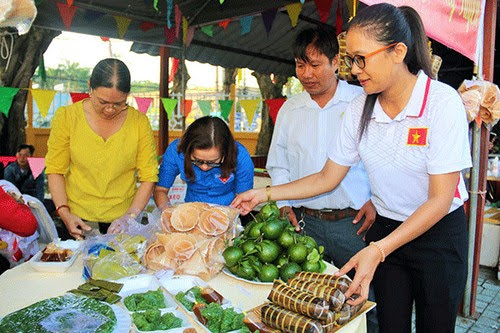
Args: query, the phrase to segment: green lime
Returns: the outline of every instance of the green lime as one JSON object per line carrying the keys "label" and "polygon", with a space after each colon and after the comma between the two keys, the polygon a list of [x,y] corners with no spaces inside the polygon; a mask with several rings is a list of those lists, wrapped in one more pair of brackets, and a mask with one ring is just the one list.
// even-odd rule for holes
{"label": "green lime", "polygon": [[225,263],[227,267],[231,267],[237,264],[243,256],[243,254],[244,254],[242,249],[234,246],[230,246],[224,250],[222,254],[225,260]]}
{"label": "green lime", "polygon": [[284,224],[279,220],[272,220],[267,222],[263,225],[261,229],[261,233],[263,234],[264,238],[272,240],[278,239],[282,233]]}
{"label": "green lime", "polygon": [[305,235],[305,236],[302,237],[299,242],[303,243],[304,245],[310,249],[317,248],[318,246],[316,241],[310,236]]}
{"label": "green lime", "polygon": [[263,222],[258,222],[260,223],[255,223],[251,228],[249,232],[248,237],[254,239],[258,238],[261,234],[261,229],[264,224]]}
{"label": "green lime", "polygon": [[302,271],[301,267],[296,263],[292,262],[289,263],[284,265],[280,270],[280,276],[283,281],[286,282],[291,278],[292,278],[296,275],[295,274]]}
{"label": "green lime", "polygon": [[320,268],[320,263],[318,262],[305,261],[302,265],[302,269],[305,271],[312,272],[320,272],[321,266]]}
{"label": "green lime", "polygon": [[256,243],[252,240],[246,240],[245,242],[241,244],[241,247],[244,253],[247,254],[255,249],[255,247]]}
{"label": "green lime", "polygon": [[275,265],[271,264],[266,264],[262,266],[258,275],[259,280],[263,282],[271,282],[279,278],[279,271],[277,267]]}
{"label": "green lime", "polygon": [[246,225],[244,229],[243,234],[246,236],[248,236],[251,229],[257,222],[253,221],[252,221]]}
{"label": "green lime", "polygon": [[258,271],[259,271],[263,264],[260,260],[256,255],[251,255],[247,257],[247,261],[249,262],[252,267]]}
{"label": "green lime", "polygon": [[277,241],[281,247],[287,248],[291,246],[295,241],[294,236],[291,232],[287,231],[284,231],[279,237]]}
{"label": "green lime", "polygon": [[294,244],[289,247],[287,253],[289,257],[290,261],[292,261],[297,263],[301,263],[305,261],[307,257],[308,252],[308,248],[303,244],[301,243],[296,243],[298,244]]}
{"label": "green lime", "polygon": [[269,263],[273,261],[279,256],[280,252],[280,247],[275,242],[267,240],[265,240],[258,244],[257,247],[258,251],[257,255],[260,260],[265,263]]}
{"label": "green lime", "polygon": [[237,274],[237,271],[239,267],[239,265],[235,265],[231,267],[228,267],[228,269],[231,273],[236,274]]}
{"label": "green lime", "polygon": [[240,265],[237,270],[236,275],[245,279],[250,280],[254,280],[256,276],[256,272],[255,271],[252,267],[243,265]]}
{"label": "green lime", "polygon": [[289,262],[288,258],[285,253],[285,255],[284,255],[279,256],[273,263],[278,267],[281,267]]}
{"label": "green lime", "polygon": [[275,202],[269,202],[263,206],[258,214],[264,218],[264,220],[267,220],[272,217],[278,217],[279,215],[279,209],[276,204]]}

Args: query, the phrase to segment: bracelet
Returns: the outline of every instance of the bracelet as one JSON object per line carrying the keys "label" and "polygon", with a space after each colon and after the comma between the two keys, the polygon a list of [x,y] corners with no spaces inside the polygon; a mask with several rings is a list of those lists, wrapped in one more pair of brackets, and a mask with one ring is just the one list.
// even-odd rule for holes
{"label": "bracelet", "polygon": [[384,262],[386,257],[385,252],[382,247],[378,244],[372,241],[369,245],[372,245],[376,247],[379,251],[382,257],[382,258],[380,262]]}
{"label": "bracelet", "polygon": [[60,217],[59,210],[62,208],[68,208],[69,211],[70,209],[70,207],[68,205],[64,204],[65,205],[61,205],[57,207],[55,211],[56,211],[57,215],[59,215]]}
{"label": "bracelet", "polygon": [[267,201],[271,201],[271,186],[269,185],[267,185],[266,188]]}

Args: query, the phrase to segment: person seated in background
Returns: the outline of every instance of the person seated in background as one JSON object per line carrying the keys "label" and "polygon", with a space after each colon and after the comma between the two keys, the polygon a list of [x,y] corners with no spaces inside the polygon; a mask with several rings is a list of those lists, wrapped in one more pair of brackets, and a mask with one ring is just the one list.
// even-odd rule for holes
{"label": "person seated in background", "polygon": [[254,166],[250,156],[246,148],[234,139],[226,123],[218,117],[206,116],[195,120],[187,129],[181,139],[174,140],[167,148],[160,166],[159,181],[154,192],[154,200],[161,211],[169,205],[168,193],[176,177],[180,174],[180,178],[187,183],[185,202],[203,202],[224,205],[229,205],[237,194],[253,188]]}
{"label": "person seated in background", "polygon": [[19,189],[22,194],[27,194],[35,197],[42,202],[44,202],[45,184],[45,178],[43,173],[34,178],[27,159],[32,156],[35,150],[34,146],[26,144],[22,144],[18,146],[16,154],[16,161],[11,163],[5,168],[4,175],[4,179],[14,184]]}

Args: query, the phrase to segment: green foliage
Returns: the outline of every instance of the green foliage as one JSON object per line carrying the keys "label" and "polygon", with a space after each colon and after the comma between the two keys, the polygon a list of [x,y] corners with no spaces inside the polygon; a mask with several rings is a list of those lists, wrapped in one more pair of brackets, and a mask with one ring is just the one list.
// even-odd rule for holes
{"label": "green foliage", "polygon": [[145,331],[168,330],[174,328],[182,327],[182,320],[174,315],[173,313],[168,312],[162,315],[159,310],[148,310],[141,313],[137,312],[132,314],[132,318],[134,323],[140,331]]}
{"label": "green foliage", "polygon": [[157,291],[149,291],[145,293],[141,293],[135,294],[128,296],[124,299],[124,303],[128,310],[131,311],[152,310],[155,309],[165,308],[165,303],[164,296],[162,291],[159,287]]}
{"label": "green foliage", "polygon": [[214,333],[223,333],[232,331],[239,330],[244,327],[243,320],[244,314],[235,312],[233,308],[223,309],[220,304],[215,303],[211,303],[201,310],[201,314],[207,321],[207,326],[210,331]]}
{"label": "green foliage", "polygon": [[201,295],[201,288],[197,286],[195,286],[190,289],[184,293],[185,292],[180,292],[175,295],[175,299],[183,305],[187,310],[192,311],[193,307],[195,303],[207,303]]}

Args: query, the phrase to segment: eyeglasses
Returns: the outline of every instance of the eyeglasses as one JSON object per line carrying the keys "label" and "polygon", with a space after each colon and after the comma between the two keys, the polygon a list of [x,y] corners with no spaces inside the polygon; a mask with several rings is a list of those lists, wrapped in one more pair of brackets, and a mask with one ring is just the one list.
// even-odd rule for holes
{"label": "eyeglasses", "polygon": [[203,165],[205,165],[209,167],[221,167],[222,163],[222,161],[217,163],[217,160],[209,161],[202,160],[198,159],[193,159],[191,160],[192,164],[193,164],[199,167]]}
{"label": "eyeglasses", "polygon": [[356,64],[360,69],[364,69],[366,65],[366,58],[370,57],[374,55],[390,48],[398,44],[398,42],[397,42],[390,44],[383,47],[367,54],[365,55],[356,55],[352,56],[346,55],[343,58],[345,63],[347,67],[352,68],[353,64]]}
{"label": "eyeglasses", "polygon": [[128,104],[127,102],[117,103],[111,103],[103,101],[98,97],[93,94],[91,94],[91,97],[95,97],[94,100],[96,100],[98,105],[103,108],[111,108],[117,111],[123,111],[128,108]]}

